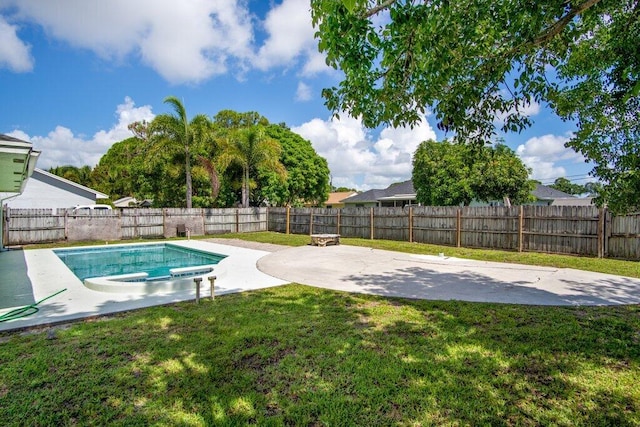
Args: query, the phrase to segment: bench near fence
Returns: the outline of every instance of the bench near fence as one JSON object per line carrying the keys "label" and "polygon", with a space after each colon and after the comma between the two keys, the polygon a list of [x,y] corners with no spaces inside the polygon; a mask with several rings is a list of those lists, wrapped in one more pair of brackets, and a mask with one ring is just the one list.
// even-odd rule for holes
{"label": "bench near fence", "polygon": [[269,230],[290,234],[337,234],[343,237],[392,240],[460,247],[498,249],[519,251],[568,254],[640,260],[640,215],[615,216],[606,210],[595,207],[571,206],[460,207],[444,207],[417,206],[405,208],[389,208],[385,207],[328,209],[318,208],[269,208]]}

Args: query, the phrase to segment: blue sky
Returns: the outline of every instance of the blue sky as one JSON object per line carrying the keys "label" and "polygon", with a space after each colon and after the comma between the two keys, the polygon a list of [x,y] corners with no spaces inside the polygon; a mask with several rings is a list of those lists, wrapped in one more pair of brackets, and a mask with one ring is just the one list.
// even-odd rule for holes
{"label": "blue sky", "polygon": [[[201,113],[212,116],[221,110],[256,111],[275,123],[283,122],[312,143],[317,152],[328,160],[334,185],[360,189],[383,188],[391,183],[411,178],[411,155],[421,141],[431,138],[442,140],[445,136],[437,130],[433,118],[428,117],[415,129],[365,129],[359,120],[341,114],[341,120],[332,119],[320,95],[322,88],[338,84],[340,74],[326,66],[313,37],[308,0],[261,1],[209,0],[194,1],[144,0],[113,0],[102,2],[79,0],[0,0],[0,90],[4,97],[0,105],[0,132],[31,141],[42,153],[38,166],[45,169],[58,165],[94,166],[112,144],[131,136],[126,126],[133,121],[151,118],[171,110],[162,101],[168,94],[182,98],[189,116]],[[535,125],[523,133],[505,135],[505,141],[533,171],[532,177],[549,184],[557,177],[566,176],[578,183],[584,183],[591,168],[581,156],[563,145],[575,127],[558,119],[544,105],[526,106]]]}

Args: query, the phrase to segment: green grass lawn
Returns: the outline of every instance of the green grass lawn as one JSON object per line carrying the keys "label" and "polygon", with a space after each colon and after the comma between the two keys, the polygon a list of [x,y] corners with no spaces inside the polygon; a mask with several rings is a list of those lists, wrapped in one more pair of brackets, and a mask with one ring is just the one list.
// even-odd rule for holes
{"label": "green grass lawn", "polygon": [[[277,288],[219,297],[215,301],[189,302],[151,308],[52,329],[0,334],[0,419],[2,425],[313,425],[565,425],[640,426],[640,307],[543,307],[445,301],[419,301],[342,293],[294,284]],[[465,249],[362,239],[341,239],[346,244],[425,254],[444,252],[447,256],[584,269],[640,277],[637,262],[553,255]],[[269,233],[252,233],[223,236],[293,246],[309,244],[309,237]]]}
{"label": "green grass lawn", "polygon": [[419,301],[350,294],[294,285],[226,296],[197,305],[193,302],[150,308],[51,330],[0,335],[0,419],[4,425],[273,425],[640,425],[640,307],[541,307],[475,303]]}

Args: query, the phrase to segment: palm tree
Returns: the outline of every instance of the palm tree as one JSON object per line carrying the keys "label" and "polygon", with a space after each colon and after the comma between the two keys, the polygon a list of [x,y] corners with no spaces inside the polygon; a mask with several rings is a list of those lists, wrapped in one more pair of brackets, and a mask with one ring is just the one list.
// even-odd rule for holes
{"label": "palm tree", "polygon": [[169,104],[174,108],[175,115],[164,114],[156,117],[151,124],[151,133],[160,137],[162,145],[171,146],[179,145],[180,149],[184,149],[185,163],[186,193],[186,208],[192,208],[192,202],[191,152],[190,148],[202,134],[204,129],[209,127],[210,121],[207,116],[200,114],[194,117],[190,123],[187,117],[186,110],[182,102],[176,96],[169,96],[164,99],[164,102]]}
{"label": "palm tree", "polygon": [[240,129],[231,133],[227,140],[219,161],[222,169],[226,168],[230,163],[236,163],[240,165],[243,171],[242,184],[242,207],[249,207],[249,198],[251,178],[251,172],[255,173],[258,169],[263,168],[269,169],[277,173],[282,176],[286,175],[286,168],[280,163],[281,146],[277,141],[266,136],[264,129],[260,126],[252,126],[248,128]]}

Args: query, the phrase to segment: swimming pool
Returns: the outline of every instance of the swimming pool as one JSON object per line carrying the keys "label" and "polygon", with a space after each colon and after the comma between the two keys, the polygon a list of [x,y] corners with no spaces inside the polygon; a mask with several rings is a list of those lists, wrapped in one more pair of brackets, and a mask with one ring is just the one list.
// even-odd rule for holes
{"label": "swimming pool", "polygon": [[192,277],[205,275],[212,272],[219,262],[224,259],[225,255],[164,243],[160,244],[141,244],[115,245],[83,248],[61,249],[53,250],[59,259],[88,287],[95,290],[110,292],[133,291],[142,291],[146,293],[153,291],[183,289],[188,288],[192,283]]}

